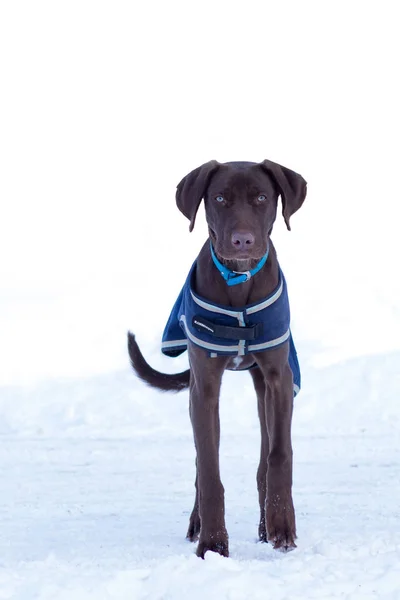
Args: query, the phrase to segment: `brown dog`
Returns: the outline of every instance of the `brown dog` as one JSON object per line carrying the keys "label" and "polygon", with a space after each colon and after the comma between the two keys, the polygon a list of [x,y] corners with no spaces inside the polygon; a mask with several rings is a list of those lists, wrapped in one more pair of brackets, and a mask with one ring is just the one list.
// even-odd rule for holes
{"label": "brown dog", "polygon": [[[160,390],[175,391],[190,387],[190,412],[197,456],[196,495],[187,536],[192,541],[199,539],[197,555],[203,557],[208,549],[228,557],[228,538],[224,515],[224,489],[220,479],[219,462],[220,425],[219,420],[219,395],[224,369],[240,370],[250,368],[257,396],[261,433],[261,453],[257,476],[260,511],[259,535],[260,541],[270,541],[276,549],[288,550],[295,547],[296,531],[292,492],[292,457],[291,426],[293,403],[293,377],[289,362],[289,340],[283,336],[277,343],[265,349],[239,342],[237,347],[250,349],[233,354],[207,352],[216,344],[200,347],[186,322],[190,370],[174,375],[165,375],[154,370],[146,363],[132,334],[128,334],[128,345],[132,366],[141,379]],[[205,243],[197,259],[192,277],[192,296],[229,308],[254,306],[277,292],[282,276],[270,236],[277,213],[278,196],[282,199],[283,216],[288,229],[290,217],[301,207],[306,195],[306,182],[299,174],[266,159],[260,163],[237,162],[221,164],[213,160],[192,171],[178,185],[176,196],[177,206],[190,221],[190,232],[193,228],[200,201],[204,198],[210,239]],[[246,273],[245,281],[231,285],[222,276],[212,257],[211,244],[218,261],[232,273]],[[200,323],[194,319],[193,327],[207,329],[206,335],[215,335],[214,323],[206,320]],[[268,256],[260,270],[252,276],[248,273],[260,264],[261,257]],[[240,340],[235,327],[229,327],[235,340]],[[220,328],[220,343],[224,343],[225,330]]]}

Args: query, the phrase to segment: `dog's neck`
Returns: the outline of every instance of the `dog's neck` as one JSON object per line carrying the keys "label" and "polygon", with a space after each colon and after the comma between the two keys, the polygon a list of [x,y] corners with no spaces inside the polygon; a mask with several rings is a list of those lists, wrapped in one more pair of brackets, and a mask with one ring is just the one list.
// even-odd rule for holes
{"label": "dog's neck", "polygon": [[[261,301],[274,291],[279,281],[279,268],[273,243],[269,240],[269,253],[268,258],[261,270],[248,281],[229,287],[214,264],[211,254],[209,240],[204,245],[197,260],[198,267],[196,271],[196,293],[211,301],[229,306],[239,307]],[[223,261],[224,266],[233,271],[248,271],[256,267],[260,260],[235,260]]]}

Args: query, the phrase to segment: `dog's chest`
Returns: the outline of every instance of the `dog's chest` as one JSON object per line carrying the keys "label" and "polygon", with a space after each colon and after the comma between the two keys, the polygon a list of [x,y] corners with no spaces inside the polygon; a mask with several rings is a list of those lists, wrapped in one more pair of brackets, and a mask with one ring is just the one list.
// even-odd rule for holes
{"label": "dog's chest", "polygon": [[169,356],[177,356],[186,350],[189,342],[206,350],[211,360],[218,356],[229,356],[228,369],[237,371],[251,368],[256,364],[255,355],[259,352],[268,351],[289,341],[289,362],[294,376],[295,392],[300,388],[300,372],[296,352],[290,330],[290,312],[285,279],[281,271],[279,285],[268,297],[254,305],[249,305],[239,308],[217,304],[197,295],[193,290],[193,276],[195,272],[196,262],[192,268],[172,310],[163,334],[162,349],[163,353]]}
{"label": "dog's chest", "polygon": [[238,370],[245,370],[249,368],[254,365],[254,358],[252,355],[240,356],[239,355],[230,359],[226,369],[235,371]]}

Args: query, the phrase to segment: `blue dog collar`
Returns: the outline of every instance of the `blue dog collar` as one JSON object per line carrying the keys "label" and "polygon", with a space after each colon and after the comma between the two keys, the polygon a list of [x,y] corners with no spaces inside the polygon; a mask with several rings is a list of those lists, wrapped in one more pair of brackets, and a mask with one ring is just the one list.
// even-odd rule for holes
{"label": "blue dog collar", "polygon": [[219,261],[216,255],[211,242],[210,241],[210,246],[211,254],[213,261],[219,272],[226,282],[228,286],[232,286],[249,281],[250,278],[260,271],[266,262],[269,254],[269,246],[266,252],[259,262],[256,267],[249,271],[243,272],[232,271],[229,269]]}

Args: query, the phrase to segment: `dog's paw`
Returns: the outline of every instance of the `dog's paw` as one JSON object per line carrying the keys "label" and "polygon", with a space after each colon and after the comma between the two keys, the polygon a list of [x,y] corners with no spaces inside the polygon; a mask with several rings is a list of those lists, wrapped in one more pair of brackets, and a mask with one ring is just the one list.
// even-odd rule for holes
{"label": "dog's paw", "polygon": [[283,502],[276,498],[272,501],[267,500],[266,509],[266,525],[267,541],[271,543],[274,549],[286,552],[292,550],[296,547],[295,541],[296,537],[295,512],[291,498]]}
{"label": "dog's paw", "polygon": [[227,535],[221,534],[222,535],[204,537],[200,534],[200,539],[196,552],[197,556],[204,559],[206,552],[209,551],[215,552],[225,557],[229,557],[228,537]]}
{"label": "dog's paw", "polygon": [[296,536],[292,532],[288,531],[278,532],[268,534],[268,541],[272,544],[274,549],[283,552],[289,552],[297,547],[295,542]]}

